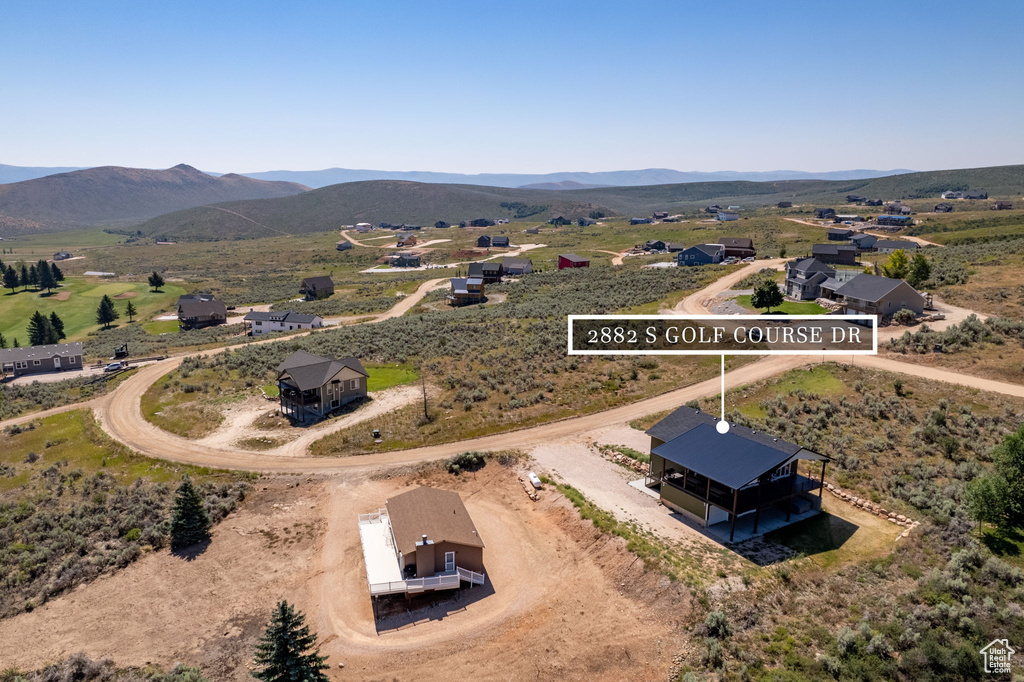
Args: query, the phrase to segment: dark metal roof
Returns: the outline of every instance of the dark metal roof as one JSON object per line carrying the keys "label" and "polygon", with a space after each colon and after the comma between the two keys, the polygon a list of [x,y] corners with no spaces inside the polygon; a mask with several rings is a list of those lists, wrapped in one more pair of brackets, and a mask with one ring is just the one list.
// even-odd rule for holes
{"label": "dark metal roof", "polygon": [[330,289],[334,289],[334,283],[330,276],[317,276],[305,278],[301,281],[300,290],[313,290],[311,291]]}
{"label": "dark metal roof", "polygon": [[806,257],[790,262],[789,269],[804,272],[835,272],[834,268],[812,257]]}
{"label": "dark metal roof", "polygon": [[369,376],[358,359],[353,357],[337,358],[329,356],[319,356],[303,350],[298,350],[282,362],[277,368],[280,375],[287,374],[299,389],[303,391],[313,389],[322,386],[343,369],[347,367],[364,376]]}
{"label": "dark metal roof", "polygon": [[223,302],[215,299],[210,300],[188,299],[179,299],[178,308],[178,317],[186,319],[193,318],[218,316],[226,317],[226,307]]}
{"label": "dark metal roof", "polygon": [[853,245],[843,244],[814,244],[812,247],[812,254],[833,255],[837,255],[841,252],[856,252],[857,248]]}
{"label": "dark metal roof", "polygon": [[245,315],[244,320],[251,321],[264,321],[281,322],[299,324],[311,324],[318,316],[306,313],[300,313],[293,311],[272,311],[268,312],[252,311]]}
{"label": "dark metal roof", "polygon": [[875,249],[884,249],[888,248],[897,249],[915,249],[920,248],[920,244],[916,242],[901,240],[896,240],[878,239],[874,244]]}
{"label": "dark metal roof", "polygon": [[788,453],[739,436],[731,430],[725,434],[719,434],[714,426],[701,424],[672,440],[653,449],[652,453],[734,489],[739,488],[782,465],[800,450],[799,446],[793,453]]}
{"label": "dark metal roof", "polygon": [[752,239],[748,238],[723,237],[717,242],[726,247],[733,248],[743,248],[752,249],[753,247]]}
{"label": "dark metal roof", "polygon": [[514,268],[520,268],[530,266],[532,266],[532,260],[524,258],[507,257],[502,259],[502,264],[505,269]]}
{"label": "dark metal roof", "polygon": [[721,244],[698,244],[690,249],[697,249],[710,256],[714,256],[725,249]]}
{"label": "dark metal roof", "polygon": [[497,246],[509,246],[509,237],[492,237],[492,245]]}
{"label": "dark metal roof", "polygon": [[486,274],[492,275],[499,275],[504,267],[500,263],[494,262],[475,262],[469,264],[468,271],[468,275],[472,277],[480,277]]}
{"label": "dark metal roof", "polygon": [[904,280],[888,278],[864,273],[858,275],[835,290],[835,294],[872,302],[877,301],[904,283]]}
{"label": "dark metal roof", "polygon": [[559,257],[567,260],[574,263],[578,263],[589,262],[590,259],[582,257],[571,253],[566,254],[560,254]]}
{"label": "dark metal roof", "polygon": [[81,356],[83,345],[80,341],[62,344],[54,344],[4,349],[0,349],[0,363],[6,364],[21,361],[36,360],[58,356],[64,357]]}

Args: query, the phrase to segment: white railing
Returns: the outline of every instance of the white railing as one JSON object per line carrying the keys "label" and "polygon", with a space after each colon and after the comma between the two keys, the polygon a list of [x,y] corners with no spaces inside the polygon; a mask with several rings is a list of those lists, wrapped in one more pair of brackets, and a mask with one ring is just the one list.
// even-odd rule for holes
{"label": "white railing", "polygon": [[429,590],[446,589],[454,589],[459,587],[463,580],[475,585],[485,585],[485,574],[458,567],[455,571],[422,578],[412,578],[404,580],[369,584],[370,594],[374,596],[401,593],[411,593]]}
{"label": "white railing", "polygon": [[366,513],[358,515],[358,524],[373,523],[382,523],[386,520],[389,520],[387,509],[381,508],[376,512]]}
{"label": "white railing", "polygon": [[476,572],[459,567],[456,570],[460,579],[474,584],[483,585],[485,581],[485,574]]}

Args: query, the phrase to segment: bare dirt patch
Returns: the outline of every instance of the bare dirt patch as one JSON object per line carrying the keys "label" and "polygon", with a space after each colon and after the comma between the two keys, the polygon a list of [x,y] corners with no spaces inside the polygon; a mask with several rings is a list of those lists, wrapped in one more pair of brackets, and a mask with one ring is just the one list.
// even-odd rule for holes
{"label": "bare dirt patch", "polygon": [[112,298],[117,299],[129,299],[137,296],[139,292],[131,291],[127,291],[116,295]]}
{"label": "bare dirt patch", "polygon": [[61,301],[65,301],[69,299],[71,295],[71,291],[61,291],[53,294],[50,298],[53,300]]}

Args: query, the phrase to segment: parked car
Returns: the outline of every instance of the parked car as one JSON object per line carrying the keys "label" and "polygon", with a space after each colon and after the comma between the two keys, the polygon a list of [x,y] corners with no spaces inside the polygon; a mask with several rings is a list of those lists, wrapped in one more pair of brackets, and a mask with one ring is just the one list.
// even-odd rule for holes
{"label": "parked car", "polygon": [[119,361],[117,362],[110,363],[103,368],[103,372],[112,372],[121,370],[125,368],[126,364]]}
{"label": "parked car", "polygon": [[751,256],[752,257],[747,257],[743,259],[743,262],[751,263],[755,261],[756,260],[755,257]]}

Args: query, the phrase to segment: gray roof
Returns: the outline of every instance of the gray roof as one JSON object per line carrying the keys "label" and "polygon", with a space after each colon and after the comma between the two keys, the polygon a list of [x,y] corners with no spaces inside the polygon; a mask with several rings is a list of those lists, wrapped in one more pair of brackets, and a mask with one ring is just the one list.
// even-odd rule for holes
{"label": "gray roof", "polygon": [[500,273],[504,266],[496,262],[475,262],[469,264],[468,271],[468,276],[482,276],[486,274],[496,275]]}
{"label": "gray roof", "polygon": [[834,268],[812,257],[806,257],[789,262],[789,269],[804,272],[835,272]]}
{"label": "gray roof", "polygon": [[343,369],[347,367],[364,376],[369,376],[358,359],[353,357],[337,358],[329,356],[319,356],[303,350],[298,350],[282,362],[276,369],[280,375],[287,374],[299,389],[303,391],[313,389],[322,386]]}
{"label": "gray roof", "polygon": [[466,278],[450,278],[450,282],[452,287],[453,293],[469,294],[468,285],[479,286],[483,285],[483,279],[478,277],[468,277]]}
{"label": "gray roof", "polygon": [[724,251],[724,247],[720,244],[698,244],[691,248],[699,250],[711,256],[716,256],[719,252]]}
{"label": "gray roof", "polygon": [[178,308],[178,315],[182,318],[190,318],[209,317],[219,315],[226,318],[226,307],[223,302],[215,299],[208,300],[190,299],[183,297],[179,299]]}
{"label": "gray roof", "polygon": [[827,289],[834,291],[843,284],[833,277],[828,277],[819,283],[820,288]]}
{"label": "gray roof", "polygon": [[575,263],[582,262],[589,262],[590,259],[582,257],[572,253],[568,253],[564,254],[559,254],[559,257],[570,261]]}
{"label": "gray roof", "polygon": [[752,239],[748,238],[726,237],[721,237],[718,242],[719,243],[726,247],[733,248],[753,248]]}
{"label": "gray roof", "polygon": [[862,273],[853,278],[835,290],[836,294],[872,302],[877,301],[904,283],[904,280],[890,278]]}
{"label": "gray roof", "polygon": [[68,357],[82,355],[83,344],[79,342],[71,342],[73,343],[55,344],[15,348],[0,349],[0,361],[4,364],[20,361],[47,359],[55,356]]}
{"label": "gray roof", "polygon": [[514,268],[520,268],[530,266],[532,266],[532,260],[524,258],[507,257],[502,259],[502,264],[505,269]]}
{"label": "gray roof", "polygon": [[492,245],[497,246],[502,246],[500,245],[509,246],[509,237],[503,237],[497,236],[492,238]]}
{"label": "gray roof", "polygon": [[301,281],[300,289],[314,290],[319,290],[334,289],[334,282],[330,276],[317,276],[305,278]]}
{"label": "gray roof", "polygon": [[317,315],[292,311],[272,311],[268,312],[252,311],[245,315],[244,320],[251,321],[264,321],[279,322],[299,324],[309,324],[319,317]]}
{"label": "gray roof", "polygon": [[831,255],[837,255],[841,252],[852,252],[856,253],[857,249],[856,246],[847,244],[814,244],[812,247],[812,253],[816,254]]}
{"label": "gray roof", "polygon": [[874,244],[875,249],[884,249],[888,248],[893,249],[913,249],[920,248],[920,245],[916,242],[901,240],[895,240],[879,239]]}

